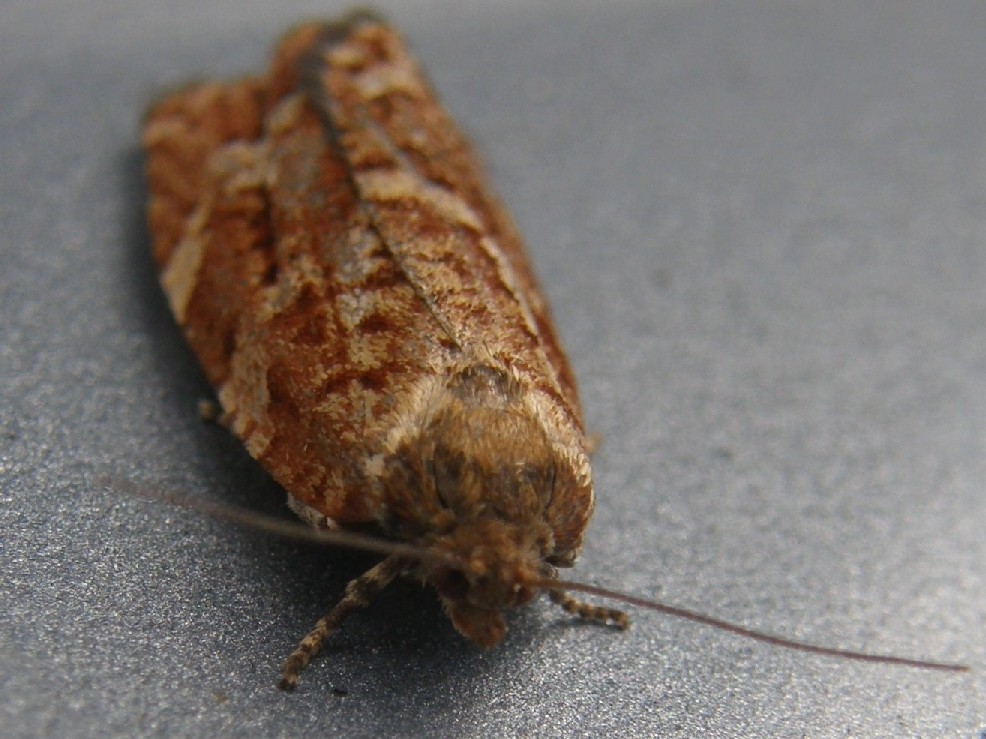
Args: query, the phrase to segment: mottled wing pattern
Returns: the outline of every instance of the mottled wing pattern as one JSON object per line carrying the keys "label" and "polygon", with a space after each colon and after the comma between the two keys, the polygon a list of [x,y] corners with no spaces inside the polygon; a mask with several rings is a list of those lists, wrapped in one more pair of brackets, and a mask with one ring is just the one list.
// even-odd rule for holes
{"label": "mottled wing pattern", "polygon": [[321,49],[304,83],[311,99],[320,107],[353,172],[354,182],[374,224],[413,283],[461,347],[495,336],[502,344],[494,348],[566,407],[581,427],[581,413],[573,377],[513,223],[487,185],[471,147],[436,98],[419,67],[393,29],[370,18],[352,27],[326,29]]}
{"label": "mottled wing pattern", "polygon": [[[331,146],[322,121],[295,91],[298,56],[308,49],[316,29],[303,28],[282,43],[271,76],[227,85],[207,84],[188,88],[164,99],[150,111],[144,134],[151,197],[150,216],[155,255],[169,303],[219,396],[230,425],[249,450],[293,496],[341,522],[372,520],[375,516],[361,471],[375,436],[364,429],[366,420],[384,417],[393,399],[390,386],[427,368],[429,356],[439,344],[435,322],[367,226],[339,150]],[[408,334],[423,345],[412,352],[405,346]]]}
{"label": "mottled wing pattern", "polygon": [[[405,417],[414,378],[441,373],[465,352],[488,353],[516,370],[553,401],[574,428],[582,427],[573,381],[511,223],[487,191],[466,143],[436,101],[392,29],[363,17],[337,26],[302,26],[282,40],[269,75],[227,85],[201,84],[168,96],[150,111],[145,129],[154,253],[171,307],[219,395],[229,424],[251,453],[294,498],[341,524],[379,519],[365,464],[381,451],[387,431]],[[299,93],[299,69],[308,73]]]}

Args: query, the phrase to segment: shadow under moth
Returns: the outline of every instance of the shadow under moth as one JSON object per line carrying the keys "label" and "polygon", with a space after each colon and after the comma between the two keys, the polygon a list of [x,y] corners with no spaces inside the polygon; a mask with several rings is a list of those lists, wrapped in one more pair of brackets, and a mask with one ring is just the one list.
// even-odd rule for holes
{"label": "shadow under moth", "polygon": [[[154,255],[168,302],[220,400],[222,421],[287,492],[290,507],[330,542],[380,551],[385,559],[349,584],[344,595],[284,663],[280,687],[292,690],[307,663],[346,616],[400,575],[432,585],[457,631],[484,648],[499,644],[506,629],[503,612],[544,592],[570,613],[623,628],[629,621],[622,612],[577,601],[568,591],[596,592],[771,642],[825,654],[942,668],[953,666],[816,647],[758,633],[690,612],[558,579],[557,568],[574,564],[595,503],[586,440],[575,381],[514,224],[489,189],[470,146],[441,105],[396,32],[373,14],[359,11],[335,23],[301,25],[280,40],[268,72],[231,83],[202,83],[173,92],[151,107],[143,131],[150,196],[148,212]],[[377,539],[348,533],[370,525]]]}

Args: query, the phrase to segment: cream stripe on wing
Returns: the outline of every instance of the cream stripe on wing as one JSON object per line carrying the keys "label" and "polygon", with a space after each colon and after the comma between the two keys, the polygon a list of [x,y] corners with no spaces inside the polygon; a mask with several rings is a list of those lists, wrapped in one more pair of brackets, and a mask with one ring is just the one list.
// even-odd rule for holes
{"label": "cream stripe on wing", "polygon": [[355,172],[355,179],[358,187],[363,195],[369,200],[395,201],[411,199],[430,207],[446,220],[480,233],[485,232],[485,227],[479,215],[460,197],[440,186],[430,183],[418,176],[405,170],[380,169],[359,171]]}

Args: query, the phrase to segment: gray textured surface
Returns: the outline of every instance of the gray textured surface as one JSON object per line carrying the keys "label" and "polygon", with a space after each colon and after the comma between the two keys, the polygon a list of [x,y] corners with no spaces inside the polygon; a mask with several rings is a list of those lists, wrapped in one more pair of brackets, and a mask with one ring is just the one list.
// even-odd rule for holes
{"label": "gray textured surface", "polygon": [[595,460],[599,506],[576,576],[812,641],[850,648],[968,661],[973,674],[953,676],[798,655],[642,612],[626,635],[574,624],[542,602],[515,614],[502,647],[482,654],[453,633],[430,593],[402,584],[348,623],[290,697],[274,689],[278,663],[368,558],[278,540],[98,489],[95,476],[106,474],[272,512],[281,511],[280,495],[230,437],[198,421],[194,401],[208,390],[168,314],[149,261],[137,138],[140,111],[157,90],[189,77],[229,75],[259,69],[278,31],[301,18],[338,12],[323,3],[132,3],[93,0],[68,12],[60,3],[19,0],[0,7],[0,400],[1,734],[10,735],[288,735],[573,736],[976,736],[986,725],[986,63],[986,4],[925,2],[539,3],[382,4],[410,39],[451,110],[477,140],[527,238],[578,373],[590,424],[605,440]]}

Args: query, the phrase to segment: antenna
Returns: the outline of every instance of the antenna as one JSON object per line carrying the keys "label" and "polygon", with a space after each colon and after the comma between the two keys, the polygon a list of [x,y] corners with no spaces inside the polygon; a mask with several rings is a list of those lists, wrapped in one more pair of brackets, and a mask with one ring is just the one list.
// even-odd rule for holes
{"label": "antenna", "polygon": [[[340,529],[315,529],[303,523],[283,520],[261,513],[229,505],[196,500],[187,496],[151,489],[121,480],[101,478],[98,483],[110,492],[123,492],[150,501],[161,502],[278,536],[315,544],[354,549],[385,555],[395,555],[409,559],[447,565],[461,570],[464,566],[463,560],[451,554],[428,548]],[[602,597],[697,623],[774,646],[818,655],[850,660],[948,672],[970,672],[969,665],[870,653],[817,645],[774,635],[683,608],[593,585],[553,578],[531,580],[528,585],[548,591],[562,589]]]}
{"label": "antenna", "polygon": [[896,665],[922,669],[955,672],[970,672],[970,667],[966,665],[877,654],[821,646],[782,637],[759,631],[683,608],[591,585],[571,581],[546,579],[536,582],[536,586],[546,588],[561,588],[593,595],[622,602],[714,628],[775,646],[819,655],[851,660]]}

